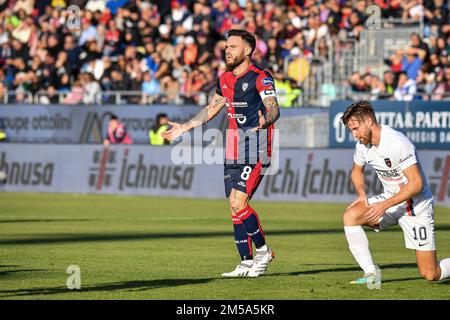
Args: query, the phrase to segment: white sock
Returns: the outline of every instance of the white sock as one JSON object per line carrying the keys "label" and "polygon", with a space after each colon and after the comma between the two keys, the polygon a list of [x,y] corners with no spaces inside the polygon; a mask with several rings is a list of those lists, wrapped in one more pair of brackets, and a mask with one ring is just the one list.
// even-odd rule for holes
{"label": "white sock", "polygon": [[358,264],[363,270],[365,274],[370,273],[374,273],[376,269],[372,259],[371,254],[369,248],[369,243],[365,232],[361,226],[344,226],[344,229],[349,246],[349,248]]}
{"label": "white sock", "polygon": [[251,266],[253,265],[253,260],[245,260],[241,261],[241,264],[243,264],[250,267]]}
{"label": "white sock", "polygon": [[256,248],[256,251],[261,252],[266,252],[268,250],[267,245],[263,245],[262,247],[258,248]]}
{"label": "white sock", "polygon": [[441,276],[439,280],[442,280],[450,277],[450,258],[448,258],[441,260],[439,263],[439,265],[441,269]]}

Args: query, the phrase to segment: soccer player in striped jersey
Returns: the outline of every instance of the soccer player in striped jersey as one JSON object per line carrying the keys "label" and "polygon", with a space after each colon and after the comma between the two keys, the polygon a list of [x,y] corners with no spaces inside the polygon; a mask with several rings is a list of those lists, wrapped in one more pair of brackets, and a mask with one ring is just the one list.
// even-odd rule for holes
{"label": "soccer player in striped jersey", "polygon": [[[381,281],[380,273],[374,264],[370,253],[368,240],[362,226],[372,226],[376,232],[398,224],[403,231],[406,248],[415,250],[416,260],[420,275],[429,281],[440,280],[450,277],[450,258],[444,259],[438,262],[436,255],[433,198],[415,148],[411,141],[404,135],[386,125],[381,125],[377,122],[374,111],[370,103],[366,101],[360,101],[349,106],[342,116],[342,121],[347,128],[358,141],[354,153],[354,161],[351,178],[357,194],[357,199],[350,204],[343,215],[344,228],[350,251],[364,272],[364,276],[352,282],[356,284],[377,283]],[[384,193],[367,198],[364,186],[364,168],[366,164],[370,165],[375,171],[384,188]]]}
{"label": "soccer player in striped jersey", "polygon": [[[229,200],[234,230],[235,241],[241,260],[233,271],[221,274],[224,277],[255,277],[263,275],[274,256],[273,250],[267,246],[265,236],[258,216],[254,209],[249,205],[249,201],[263,178],[265,171],[269,166],[272,152],[272,143],[274,124],[279,117],[279,107],[277,101],[273,77],[270,73],[252,64],[251,58],[256,46],[255,36],[244,30],[232,30],[228,31],[228,38],[226,44],[225,57],[227,69],[218,79],[216,91],[210,104],[198,113],[194,118],[183,124],[168,122],[173,127],[162,134],[165,139],[174,140],[184,133],[207,122],[217,115],[222,108],[226,107],[229,126],[226,136],[226,142],[224,174],[225,192]],[[257,249],[254,256],[252,242]]]}

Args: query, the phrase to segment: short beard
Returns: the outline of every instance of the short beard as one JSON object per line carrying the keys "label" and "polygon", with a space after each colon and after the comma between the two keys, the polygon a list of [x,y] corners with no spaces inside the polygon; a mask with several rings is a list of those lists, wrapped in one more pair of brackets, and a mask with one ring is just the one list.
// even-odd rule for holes
{"label": "short beard", "polygon": [[229,64],[225,58],[226,67],[226,70],[229,71],[233,71],[234,69],[245,61],[245,55],[243,54],[242,56],[238,57],[237,57],[230,63]]}

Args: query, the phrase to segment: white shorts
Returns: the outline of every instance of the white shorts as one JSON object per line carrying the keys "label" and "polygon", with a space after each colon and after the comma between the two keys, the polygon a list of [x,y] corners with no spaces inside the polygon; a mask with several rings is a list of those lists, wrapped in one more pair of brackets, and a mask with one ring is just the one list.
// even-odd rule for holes
{"label": "white shorts", "polygon": [[[407,202],[404,202],[400,204],[387,209],[378,227],[374,231],[379,231],[398,224],[403,231],[405,243],[405,247],[409,249],[423,251],[436,251],[435,244],[434,210],[432,203],[426,209],[419,211],[417,209],[411,210]],[[390,197],[385,194],[381,194],[379,195],[368,198],[369,205],[373,203],[380,202]]]}

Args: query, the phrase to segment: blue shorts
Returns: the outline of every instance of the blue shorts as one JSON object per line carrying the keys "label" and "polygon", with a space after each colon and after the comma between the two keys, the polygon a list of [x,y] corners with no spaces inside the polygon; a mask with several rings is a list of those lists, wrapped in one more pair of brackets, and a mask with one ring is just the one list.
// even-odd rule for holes
{"label": "blue shorts", "polygon": [[227,199],[230,195],[232,189],[238,190],[247,194],[251,198],[254,193],[257,189],[263,177],[262,170],[263,166],[261,162],[257,162],[256,164],[225,164],[224,169],[224,175],[225,191]]}

